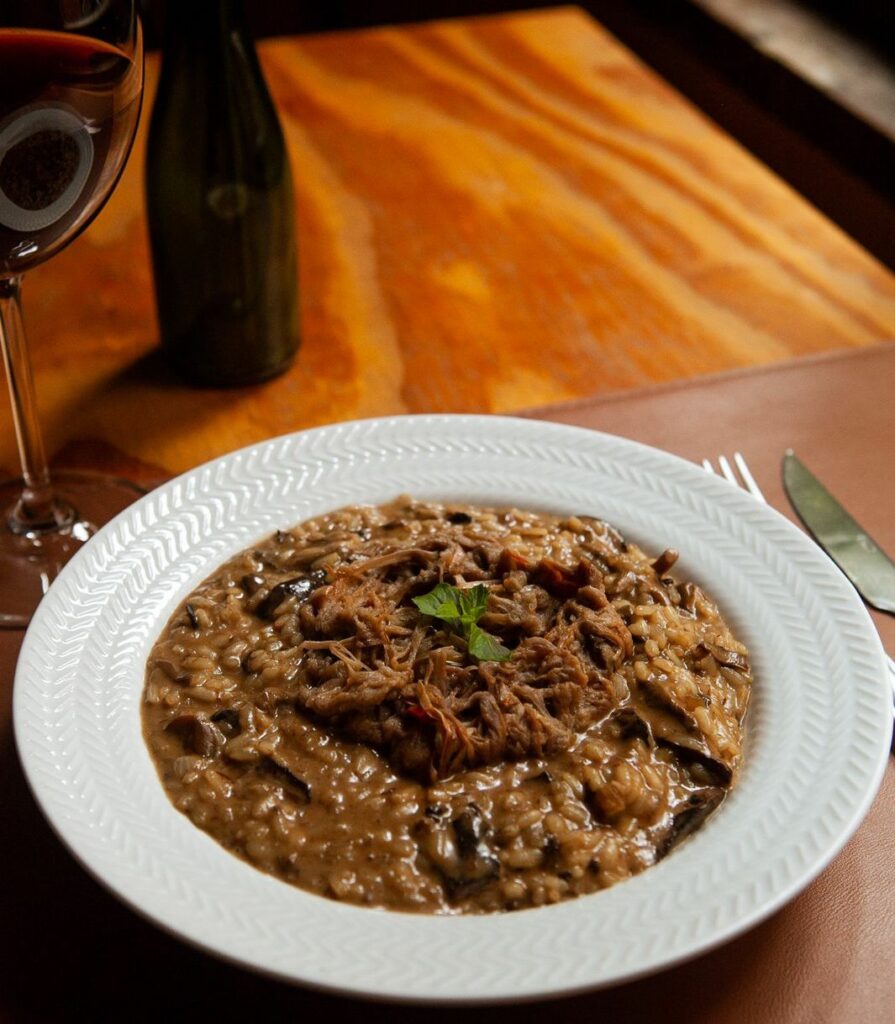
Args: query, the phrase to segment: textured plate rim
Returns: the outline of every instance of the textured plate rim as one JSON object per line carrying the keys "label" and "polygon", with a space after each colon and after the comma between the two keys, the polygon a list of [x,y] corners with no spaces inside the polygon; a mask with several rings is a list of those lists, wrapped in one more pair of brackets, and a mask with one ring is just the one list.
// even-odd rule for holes
{"label": "textured plate rim", "polygon": [[[29,784],[54,830],[89,872],[135,910],[173,934],[213,954],[271,976],[333,992],[406,1002],[477,1003],[553,997],[612,985],[664,969],[705,952],[747,930],[782,906],[823,870],[852,835],[873,801],[888,757],[889,722],[882,647],[868,613],[846,581],[811,541],[779,514],[676,457],[629,440],[574,427],[506,417],[425,415],[381,418],[337,424],[271,439],[215,459],[163,485],[120,514],[70,563],[41,606],[26,636],[16,673],[14,716],[16,739]],[[631,457],[636,465],[632,478],[635,491],[646,465],[699,489],[709,502],[752,524],[744,534],[760,541],[763,528],[825,586],[863,645],[862,656],[848,664],[850,693],[855,683],[865,705],[880,713],[873,723],[863,722],[870,749],[845,749],[843,756],[858,760],[855,794],[833,829],[787,880],[761,895],[754,895],[706,933],[665,943],[661,951],[630,960],[607,972],[551,970],[550,975],[527,972],[524,982],[478,985],[468,976],[460,989],[464,965],[458,962],[458,991],[442,983],[435,992],[426,990],[416,981],[399,986],[364,976],[335,981],[319,969],[299,963],[272,965],[234,946],[226,931],[215,935],[171,922],[146,893],[109,869],[109,862],[77,832],[47,773],[35,737],[40,735],[40,719],[35,720],[35,660],[43,656],[66,619],[66,601],[72,587],[96,580],[95,563],[100,549],[113,560],[125,557],[138,539],[169,513],[168,502],[197,502],[220,484],[227,471],[253,460],[265,464],[270,452],[294,449],[312,462],[337,439],[344,446],[336,461],[337,472],[358,474],[354,448],[360,437],[372,436],[379,456],[391,459],[412,427],[417,432],[449,432],[463,449],[462,456],[506,458],[502,444],[523,451],[521,462],[538,462],[531,446],[591,455],[598,461]],[[512,930],[555,930],[612,904],[627,908],[648,878],[681,863],[677,854],[658,867],[606,892],[551,907],[489,917],[440,919],[439,929],[456,937],[509,934],[505,922],[515,922]],[[303,894],[302,899],[326,905],[334,927],[356,927],[359,913],[376,933],[374,919],[416,934],[417,941],[432,937],[432,918],[350,908]],[[415,449],[422,462],[445,454],[430,437],[432,448]],[[264,887],[285,888],[238,861],[241,870],[265,879]],[[512,501],[523,505],[527,486],[519,485]],[[686,846],[693,850],[705,840],[700,832]],[[66,650],[67,663],[77,666],[77,652]],[[536,507],[545,505],[542,493],[528,502]],[[192,575],[201,579],[216,564]],[[444,486],[442,493],[458,493],[454,487]],[[461,459],[460,449],[453,448],[452,458]],[[722,840],[714,829],[714,847]],[[56,699],[43,688],[42,698]],[[106,602],[116,600],[113,587]]]}

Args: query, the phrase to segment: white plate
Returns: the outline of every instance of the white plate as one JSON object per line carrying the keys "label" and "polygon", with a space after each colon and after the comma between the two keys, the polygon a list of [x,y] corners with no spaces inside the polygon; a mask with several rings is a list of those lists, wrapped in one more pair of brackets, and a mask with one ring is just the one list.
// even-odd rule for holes
{"label": "white plate", "polygon": [[[882,649],[870,618],[848,583],[811,542],[782,517],[726,483],[675,457],[619,438],[574,428],[506,418],[424,416],[349,423],[275,439],[211,462],[157,489],[120,515],[71,561],[41,605],[26,637],[16,675],[15,730],[26,773],[46,816],[80,861],[126,902],[167,929],[211,952],[279,977],[335,990],[401,1000],[484,1000],[529,998],[602,986],[648,973],[706,950],[757,923],[803,888],[834,857],[866,812],[878,787],[888,750],[891,714]],[[505,914],[451,918],[385,912],[344,905],[289,887],[230,855],[170,806],[140,735],[140,702],[147,652],[178,602],[225,559],[274,530],[348,503],[385,501],[402,492],[602,516],[654,553],[669,545],[682,552],[676,571],[705,585],[751,652],[756,681],[749,723],[748,758],[737,789],[703,828],[661,864],[609,890],[549,907]]]}

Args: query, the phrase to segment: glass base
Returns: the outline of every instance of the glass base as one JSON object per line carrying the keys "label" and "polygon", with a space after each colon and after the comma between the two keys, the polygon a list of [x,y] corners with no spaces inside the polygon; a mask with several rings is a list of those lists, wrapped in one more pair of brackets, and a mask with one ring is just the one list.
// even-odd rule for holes
{"label": "glass base", "polygon": [[58,494],[61,509],[75,512],[58,516],[61,525],[56,528],[15,532],[8,526],[24,486],[21,479],[0,483],[0,508],[2,515],[0,526],[0,628],[24,628],[52,582],[67,562],[90,538],[98,529],[147,491],[138,485],[118,478],[84,472],[59,471],[52,474],[53,485]]}

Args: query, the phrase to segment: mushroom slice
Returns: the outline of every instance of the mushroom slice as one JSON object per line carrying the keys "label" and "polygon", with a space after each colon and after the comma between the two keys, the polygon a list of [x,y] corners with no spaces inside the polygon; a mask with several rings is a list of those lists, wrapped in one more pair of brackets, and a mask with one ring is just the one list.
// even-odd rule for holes
{"label": "mushroom slice", "polygon": [[654,680],[639,683],[634,695],[637,714],[650,728],[657,743],[675,750],[680,759],[704,773],[708,782],[720,785],[730,785],[733,773],[732,765],[718,757],[712,749],[694,717],[667,689]]}
{"label": "mushroom slice", "polygon": [[659,577],[665,576],[678,560],[679,556],[678,552],[673,549],[667,549],[651,563],[654,570]]}
{"label": "mushroom slice", "polygon": [[300,603],[305,601],[316,588],[322,585],[328,580],[325,572],[315,571],[309,575],[291,578],[277,583],[259,603],[255,610],[258,616],[265,619],[272,619],[279,607],[290,597],[296,597]]}
{"label": "mushroom slice", "polygon": [[745,672],[749,672],[749,664],[747,658],[737,652],[729,650],[718,644],[703,640],[703,644],[719,664]]}
{"label": "mushroom slice", "polygon": [[465,898],[482,889],[500,873],[500,863],[489,843],[490,830],[477,804],[471,802],[452,823],[460,856],[459,871],[452,876],[445,876],[445,884],[450,898],[455,901]]}
{"label": "mushroom slice", "polygon": [[655,742],[651,728],[648,722],[643,719],[633,707],[625,707],[614,712],[611,717],[612,721],[616,724],[619,731],[619,738],[623,740],[640,739],[649,746],[654,746]]}
{"label": "mushroom slice", "polygon": [[711,813],[721,802],[724,796],[724,791],[718,787],[695,792],[679,806],[673,815],[671,824],[666,834],[656,848],[656,861],[661,860],[679,843],[698,828]]}
{"label": "mushroom slice", "polygon": [[313,797],[310,784],[293,772],[283,759],[274,754],[264,756],[259,768],[287,785],[294,791],[297,791],[303,798],[305,803],[309,803]]}
{"label": "mushroom slice", "polygon": [[441,877],[447,897],[454,903],[480,891],[499,875],[500,863],[489,842],[490,830],[479,807],[471,802],[450,822],[443,815],[433,821],[431,817],[421,821],[418,830],[420,850]]}
{"label": "mushroom slice", "polygon": [[225,736],[227,738],[231,738],[236,735],[241,731],[240,717],[239,712],[236,707],[226,707],[218,710],[213,713],[210,719]]}
{"label": "mushroom slice", "polygon": [[212,757],[219,753],[223,747],[225,739],[220,730],[206,718],[191,714],[182,714],[172,719],[165,727],[165,731],[173,733],[181,737],[186,750],[204,757]]}

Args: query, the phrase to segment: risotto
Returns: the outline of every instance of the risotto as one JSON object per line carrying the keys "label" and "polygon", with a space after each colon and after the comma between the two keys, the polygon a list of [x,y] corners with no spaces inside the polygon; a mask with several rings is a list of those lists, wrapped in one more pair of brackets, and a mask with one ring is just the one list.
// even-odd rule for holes
{"label": "risotto", "polygon": [[706,819],[737,780],[751,681],[747,650],[730,632],[712,599],[697,585],[672,576],[675,551],[649,556],[600,519],[400,499],[386,505],[346,507],[281,532],[230,560],[199,587],[174,613],[149,657],[143,704],[143,733],[173,805],[227,849],[290,884],[339,900],[388,909],[448,914],[502,911],[551,903],[604,888],[652,866]]}

